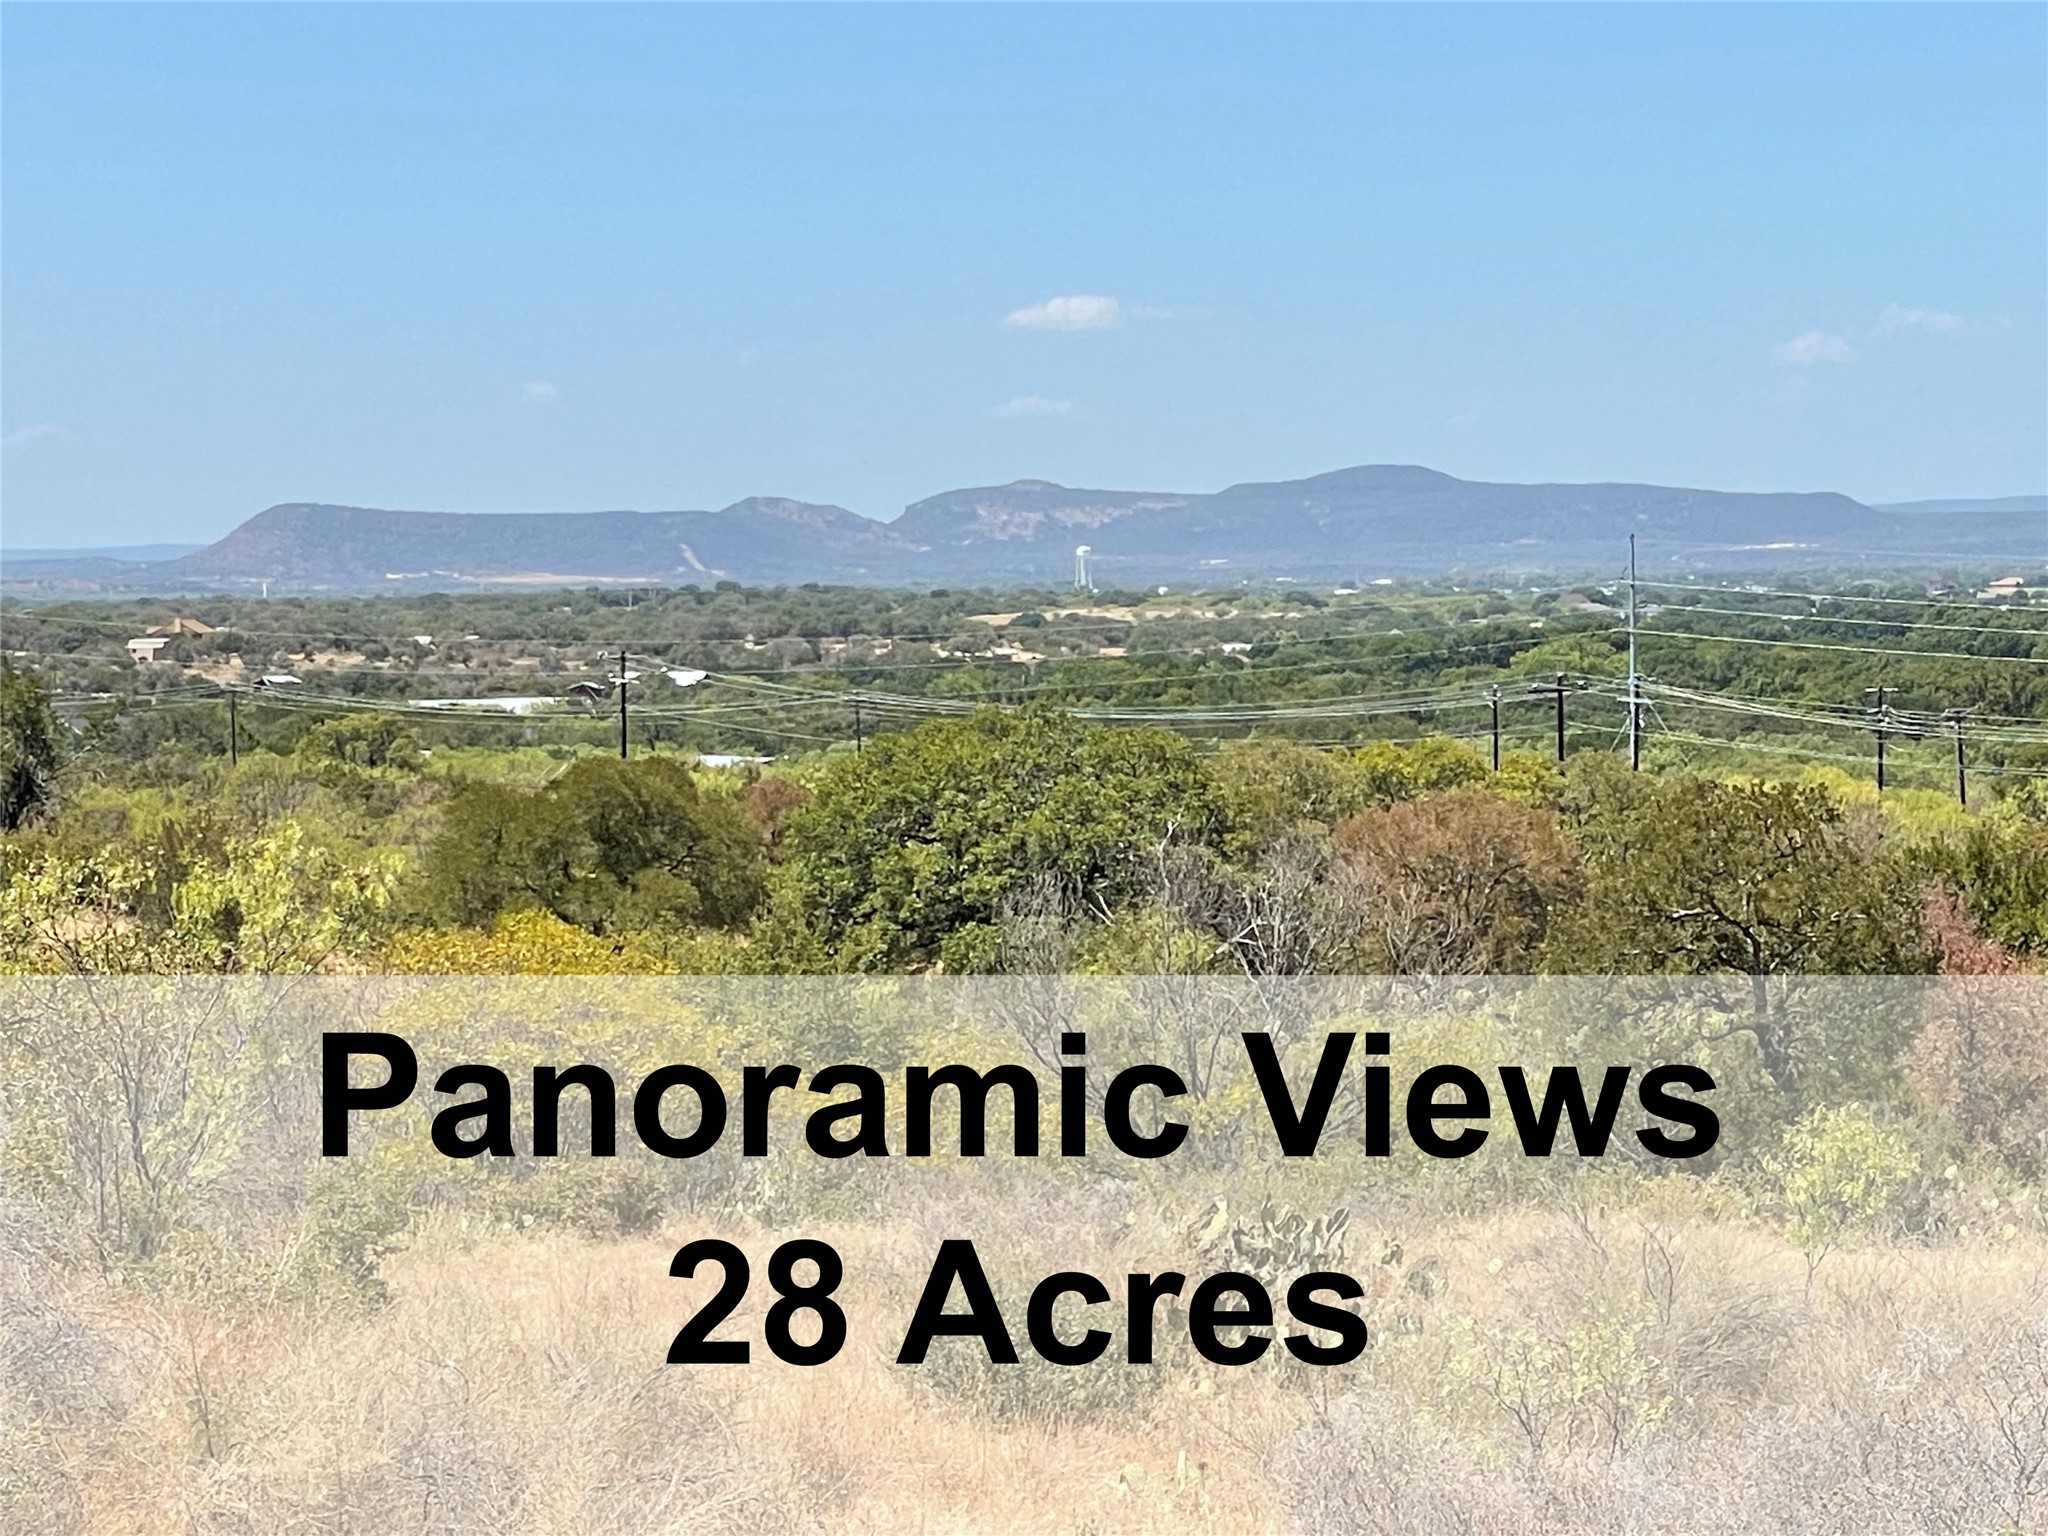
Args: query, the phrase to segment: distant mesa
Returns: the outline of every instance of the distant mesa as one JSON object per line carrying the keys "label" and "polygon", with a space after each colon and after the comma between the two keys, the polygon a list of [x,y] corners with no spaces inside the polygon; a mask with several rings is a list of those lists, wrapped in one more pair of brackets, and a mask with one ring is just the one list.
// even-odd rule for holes
{"label": "distant mesa", "polygon": [[2001,563],[2036,569],[2048,554],[2048,497],[1870,506],[1836,493],[1741,493],[1635,484],[1518,484],[1473,482],[1414,465],[1364,465],[1292,481],[1242,483],[1206,493],[1073,488],[1037,479],[955,490],[920,500],[886,524],[833,505],[755,496],[718,510],[471,514],[290,503],[267,508],[212,545],[143,561],[100,552],[12,552],[0,577],[12,591],[383,591],[497,586],[830,583],[879,585],[956,582],[1069,585],[1076,545],[1087,544],[1091,579],[1105,587],[1205,579],[1358,582],[1368,574],[1611,572],[1636,534],[1652,569],[1920,568]]}

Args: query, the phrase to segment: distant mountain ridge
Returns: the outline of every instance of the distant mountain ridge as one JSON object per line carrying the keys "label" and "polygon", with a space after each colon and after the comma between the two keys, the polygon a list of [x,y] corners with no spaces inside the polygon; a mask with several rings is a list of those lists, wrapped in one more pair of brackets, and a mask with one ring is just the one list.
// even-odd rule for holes
{"label": "distant mountain ridge", "polygon": [[290,586],[373,586],[427,580],[616,580],[655,584],[719,577],[743,569],[756,581],[791,580],[829,565],[867,575],[866,560],[897,553],[898,542],[881,525],[844,509],[774,498],[752,498],[720,511],[467,514],[377,509],[298,503],[267,508],[210,547],[164,564],[163,575],[237,582],[265,580]]}
{"label": "distant mountain ridge", "polygon": [[919,501],[886,524],[831,505],[755,496],[723,509],[562,513],[443,513],[292,503],[267,508],[206,549],[145,566],[78,573],[81,580],[188,590],[269,583],[274,589],[370,591],[440,585],[678,584],[733,579],[751,583],[1066,582],[1077,545],[1088,544],[1098,582],[1116,584],[1287,576],[1303,581],[1464,572],[1564,573],[1615,568],[1632,533],[1645,542],[1653,568],[1765,569],[1805,565],[1926,565],[1942,560],[2040,562],[2048,555],[2048,526],[2030,498],[1958,510],[1873,508],[1836,493],[1745,493],[1631,484],[1512,484],[1466,481],[1419,466],[1370,464],[1293,481],[1241,483],[1210,494],[1077,489],[1039,480],[951,491]]}

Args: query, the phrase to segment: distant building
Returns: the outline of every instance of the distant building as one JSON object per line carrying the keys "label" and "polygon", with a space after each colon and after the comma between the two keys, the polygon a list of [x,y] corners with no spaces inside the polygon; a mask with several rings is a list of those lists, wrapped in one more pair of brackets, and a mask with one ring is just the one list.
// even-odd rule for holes
{"label": "distant building", "polygon": [[147,634],[153,636],[181,636],[204,637],[216,633],[213,627],[193,618],[179,616],[171,619],[165,624],[150,629]]}
{"label": "distant building", "polygon": [[153,663],[162,659],[160,654],[171,642],[166,636],[147,635],[134,638],[126,642],[126,649],[132,660],[139,664]]}
{"label": "distant building", "polygon": [[2009,575],[1991,581],[1977,594],[1979,601],[1993,601],[2021,596],[2025,591],[2027,584],[2024,578],[2018,575]]}

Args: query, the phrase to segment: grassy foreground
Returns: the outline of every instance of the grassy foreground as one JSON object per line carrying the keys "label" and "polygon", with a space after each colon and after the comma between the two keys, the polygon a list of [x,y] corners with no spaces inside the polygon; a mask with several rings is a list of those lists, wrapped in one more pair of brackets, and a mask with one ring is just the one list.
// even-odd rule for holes
{"label": "grassy foreground", "polygon": [[[972,1341],[945,1341],[921,1370],[892,1363],[901,1328],[939,1238],[968,1231],[992,1257],[1025,1229],[1062,1231],[1061,1259],[1103,1273],[1172,1263],[1179,1243],[1165,1218],[1080,1199],[1061,1206],[947,1197],[877,1225],[806,1226],[846,1255],[850,1345],[826,1367],[668,1368],[667,1337],[709,1285],[667,1277],[674,1242],[708,1229],[632,1238],[487,1230],[450,1216],[386,1265],[387,1299],[374,1309],[308,1304],[248,1273],[232,1286],[128,1286],[15,1261],[8,1282],[16,1380],[0,1412],[0,1507],[11,1528],[105,1532],[806,1531],[1227,1532],[2022,1531],[2048,1523],[2048,1356],[2040,1237],[1841,1249],[1817,1264],[1759,1224],[1654,1194],[1627,1208],[1522,1209],[1461,1221],[1359,1223],[1349,1240],[1376,1340],[1361,1369],[1336,1382],[1288,1369],[1206,1367],[1179,1340],[1154,1367],[977,1369]],[[760,1255],[776,1235],[729,1225],[713,1229]],[[728,1327],[759,1337],[759,1288]]]}

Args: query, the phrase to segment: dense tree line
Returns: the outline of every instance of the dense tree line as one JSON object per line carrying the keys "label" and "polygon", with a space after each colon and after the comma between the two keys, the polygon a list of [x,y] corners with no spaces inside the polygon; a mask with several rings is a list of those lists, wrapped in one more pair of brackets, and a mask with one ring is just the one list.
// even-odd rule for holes
{"label": "dense tree line", "polygon": [[[1319,702],[1421,689],[1462,690],[1463,705],[1313,722],[1269,721],[1260,734],[1318,740],[1402,739],[1485,728],[1479,692],[1497,686],[1509,743],[1538,748],[1549,721],[1528,686],[1557,675],[1612,680],[1625,669],[1620,592],[1612,582],[1546,587],[1431,583],[1330,594],[1283,586],[1174,593],[739,587],[258,600],[223,597],[5,606],[0,615],[5,648],[44,677],[72,723],[93,729],[101,751],[141,758],[168,742],[218,752],[228,731],[224,698],[206,688],[271,672],[303,677],[303,692],[342,707],[497,694],[564,696],[577,679],[602,681],[622,646],[642,670],[633,740],[644,745],[781,754],[821,740],[851,743],[861,730],[848,699],[855,690],[943,701],[1198,709]],[[1837,712],[1835,725],[1663,703],[1652,722],[1661,761],[1724,760],[1665,732],[1756,744],[1763,750],[1870,757],[1870,689],[1882,685],[1888,707],[1932,719],[1945,709],[1974,709],[1982,722],[2048,718],[2048,619],[2023,601],[1984,605],[1961,593],[1930,598],[1919,581],[1826,582],[1806,575],[1814,596],[1710,581],[1644,587],[1642,665],[1663,684]],[[573,710],[533,719],[416,721],[425,744],[601,743],[607,725]],[[267,707],[252,697],[240,725],[252,743],[286,751],[318,721],[317,706]],[[1931,782],[1942,771],[1940,731],[1923,720],[1891,735],[1896,772]],[[1573,747],[1610,742],[1623,714],[1616,699],[1585,697],[1571,709]],[[2048,747],[1984,730],[1975,751],[1985,768],[2048,767]],[[164,662],[135,664],[121,645],[178,613],[213,631],[170,636]],[[801,688],[816,699],[749,700],[748,678]],[[671,685],[663,668],[709,669],[721,680],[696,690]],[[1249,726],[1191,724],[1191,734],[1227,739]]]}
{"label": "dense tree line", "polygon": [[1706,1038],[1667,1041],[1675,1060],[1706,1051],[1736,1073],[1766,1124],[1843,1095],[1881,1103],[1914,1079],[1980,1144],[2021,1160],[2039,1149],[2004,1143],[1984,1094],[2028,1124],[2048,1094],[2048,1065],[1983,1023],[1930,1034],[1891,1016],[1813,1019],[1784,1004],[1783,977],[2027,970],[2048,954],[2048,796],[2024,791],[1970,814],[1925,791],[1874,792],[1836,775],[1635,773],[1614,753],[1508,754],[1498,770],[1468,744],[1436,738],[1323,749],[1286,741],[1241,741],[1209,753],[1172,731],[1080,722],[1045,704],[942,719],[788,765],[707,771],[682,754],[426,753],[406,720],[366,714],[314,724],[287,754],[249,750],[236,765],[169,749],[134,761],[69,746],[35,680],[10,672],[1,756],[13,829],[0,838],[0,951],[17,971],[272,972],[297,970],[1076,973],[1218,976],[1588,974],[1750,977],[1755,997]]}

